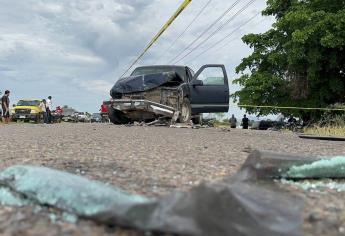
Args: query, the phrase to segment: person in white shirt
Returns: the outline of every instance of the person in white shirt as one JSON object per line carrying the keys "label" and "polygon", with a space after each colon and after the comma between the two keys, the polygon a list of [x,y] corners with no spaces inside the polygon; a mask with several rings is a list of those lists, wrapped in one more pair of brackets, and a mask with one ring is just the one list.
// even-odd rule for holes
{"label": "person in white shirt", "polygon": [[48,96],[48,99],[46,101],[46,105],[47,119],[48,123],[52,123],[52,118],[51,111],[52,107],[52,103],[51,99],[52,101],[52,96]]}
{"label": "person in white shirt", "polygon": [[39,106],[42,111],[43,115],[44,123],[46,124],[48,123],[47,114],[46,100],[44,99],[43,99],[40,104]]}

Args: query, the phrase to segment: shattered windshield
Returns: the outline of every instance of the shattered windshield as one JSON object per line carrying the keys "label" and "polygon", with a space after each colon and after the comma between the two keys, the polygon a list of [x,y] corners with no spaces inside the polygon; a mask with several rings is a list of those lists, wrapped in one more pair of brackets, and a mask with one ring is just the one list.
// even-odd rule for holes
{"label": "shattered windshield", "polygon": [[187,77],[185,68],[183,67],[158,67],[154,66],[156,67],[139,67],[134,70],[131,75],[132,76],[138,76],[143,75],[160,73],[167,72],[175,72],[184,80],[186,80]]}

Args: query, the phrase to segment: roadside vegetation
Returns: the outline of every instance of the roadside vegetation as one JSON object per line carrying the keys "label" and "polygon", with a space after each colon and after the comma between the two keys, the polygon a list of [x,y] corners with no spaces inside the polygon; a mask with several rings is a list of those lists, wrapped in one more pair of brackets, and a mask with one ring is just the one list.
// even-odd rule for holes
{"label": "roadside vegetation", "polygon": [[329,126],[325,127],[315,126],[313,127],[309,127],[304,129],[304,133],[307,134],[323,136],[345,136],[345,127],[343,126]]}
{"label": "roadside vegetation", "polygon": [[299,118],[310,126],[304,131],[325,134],[344,135],[344,111],[328,114],[322,111],[316,110],[281,109],[278,107],[296,107],[323,108],[333,106],[338,103],[345,103],[345,55],[344,51],[345,43],[345,2],[341,0],[326,1],[322,0],[308,0],[304,1],[292,0],[267,0],[267,7],[261,14],[275,17],[276,21],[268,31],[260,34],[248,34],[241,39],[253,49],[253,53],[242,60],[241,64],[236,69],[240,76],[233,82],[243,88],[231,96],[240,105],[267,106],[274,106],[274,108],[246,108],[249,114],[265,115],[283,113],[287,118],[291,115]]}
{"label": "roadside vegetation", "polygon": [[[321,118],[321,119],[315,122],[311,125],[303,130],[307,134],[323,135],[330,136],[328,135],[341,136],[345,136],[345,111],[335,112],[326,112]],[[338,104],[331,106],[331,108],[334,108],[345,109],[345,104]]]}

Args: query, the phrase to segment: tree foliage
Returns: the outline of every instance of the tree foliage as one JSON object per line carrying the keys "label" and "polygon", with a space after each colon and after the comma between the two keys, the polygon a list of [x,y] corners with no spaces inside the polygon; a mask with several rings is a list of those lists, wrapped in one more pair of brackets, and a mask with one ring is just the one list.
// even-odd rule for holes
{"label": "tree foliage", "polygon": [[[267,0],[267,8],[263,11],[263,15],[275,17],[276,21],[267,32],[260,34],[248,34],[241,39],[253,49],[253,53],[242,61],[235,70],[242,75],[233,82],[242,86],[241,90],[232,95],[235,102],[239,101],[239,105],[262,105],[312,107],[324,107],[334,103],[345,102],[345,0]],[[258,112],[263,115],[271,113],[285,112],[278,109],[247,109],[251,113]],[[296,115],[302,111],[286,111]]]}

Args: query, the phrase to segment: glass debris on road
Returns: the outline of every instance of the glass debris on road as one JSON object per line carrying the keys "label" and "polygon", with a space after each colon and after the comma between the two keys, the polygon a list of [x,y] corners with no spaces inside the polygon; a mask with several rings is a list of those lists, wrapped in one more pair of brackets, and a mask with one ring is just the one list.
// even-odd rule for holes
{"label": "glass debris on road", "polygon": [[[340,178],[344,176],[342,171],[345,166],[345,157],[337,157],[326,159],[318,158],[311,158],[254,151],[249,156],[238,173],[221,181],[213,183],[204,183],[192,188],[187,192],[176,191],[164,197],[158,198],[149,198],[139,195],[131,194],[117,188],[79,176],[64,172],[43,167],[23,166],[16,166],[10,167],[0,172],[0,203],[7,205],[23,206],[23,201],[51,207],[61,210],[68,221],[75,222],[77,217],[89,219],[102,224],[132,228],[142,231],[160,232],[187,235],[242,235],[293,236],[302,235],[301,227],[303,223],[303,200],[280,187],[281,182],[276,180],[286,177],[293,179],[316,178]],[[316,188],[319,184],[298,183],[305,189]],[[330,182],[325,185],[334,188],[345,189]],[[282,183],[290,183],[288,179]]]}
{"label": "glass debris on road", "polygon": [[286,174],[286,178],[300,179],[313,178],[345,178],[345,156],[339,156],[331,158],[325,158],[321,160],[318,160],[312,163],[298,166],[293,166],[288,170]]}

